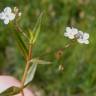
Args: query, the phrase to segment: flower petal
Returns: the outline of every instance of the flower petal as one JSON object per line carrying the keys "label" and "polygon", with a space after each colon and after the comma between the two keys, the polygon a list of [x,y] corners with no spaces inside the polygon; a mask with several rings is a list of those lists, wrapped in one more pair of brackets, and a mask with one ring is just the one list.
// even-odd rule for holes
{"label": "flower petal", "polygon": [[1,20],[5,19],[5,15],[4,12],[1,12],[0,14],[0,18]]}
{"label": "flower petal", "polygon": [[9,19],[5,19],[4,22],[4,24],[8,24],[9,23]]}
{"label": "flower petal", "polygon": [[89,44],[89,42],[90,41],[86,40],[85,39],[84,44]]}
{"label": "flower petal", "polygon": [[89,38],[89,34],[88,33],[84,33],[84,39],[88,39]]}
{"label": "flower petal", "polygon": [[70,27],[66,27],[66,32],[69,32],[67,33],[72,32],[72,29]]}
{"label": "flower petal", "polygon": [[70,39],[74,39],[74,35],[69,32],[65,32],[67,33],[64,33],[64,36],[69,38]]}
{"label": "flower petal", "polygon": [[68,38],[70,39],[74,39],[74,35],[69,35]]}
{"label": "flower petal", "polygon": [[75,35],[79,32],[78,31],[76,28],[72,28],[72,34]]}
{"label": "flower petal", "polygon": [[83,44],[85,42],[81,39],[77,39],[77,42]]}
{"label": "flower petal", "polygon": [[70,27],[66,27],[66,31],[69,31],[71,28]]}
{"label": "flower petal", "polygon": [[11,11],[12,11],[10,7],[6,7],[4,10],[4,13],[8,13],[7,14],[11,13]]}

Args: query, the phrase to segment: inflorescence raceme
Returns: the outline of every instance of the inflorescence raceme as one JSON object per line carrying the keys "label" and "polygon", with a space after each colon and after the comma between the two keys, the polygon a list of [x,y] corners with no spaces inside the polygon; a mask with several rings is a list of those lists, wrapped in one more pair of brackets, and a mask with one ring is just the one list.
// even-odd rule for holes
{"label": "inflorescence raceme", "polygon": [[66,33],[65,31],[64,36],[69,38],[70,39],[76,39],[78,43],[85,44],[89,44],[89,39],[88,41],[89,37],[89,34],[88,33],[84,33],[84,32],[77,30],[79,29],[74,28],[66,27]]}

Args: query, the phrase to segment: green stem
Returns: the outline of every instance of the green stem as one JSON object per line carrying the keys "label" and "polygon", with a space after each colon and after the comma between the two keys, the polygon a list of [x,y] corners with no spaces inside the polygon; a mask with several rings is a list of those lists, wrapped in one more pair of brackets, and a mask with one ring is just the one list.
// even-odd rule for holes
{"label": "green stem", "polygon": [[[23,90],[24,86],[24,81],[25,83],[26,78],[30,65],[29,61],[32,59],[32,44],[29,44],[29,52],[27,58],[26,65],[23,75],[21,83],[21,90]],[[22,92],[23,91],[21,91],[21,92]]]}

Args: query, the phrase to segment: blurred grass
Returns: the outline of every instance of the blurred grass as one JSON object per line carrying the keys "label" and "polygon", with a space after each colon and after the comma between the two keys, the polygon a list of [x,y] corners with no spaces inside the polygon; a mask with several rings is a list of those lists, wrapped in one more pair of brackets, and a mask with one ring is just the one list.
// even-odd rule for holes
{"label": "blurred grass", "polygon": [[[4,7],[9,6],[13,7],[16,6],[21,10],[22,14],[20,24],[23,28],[26,31],[33,28],[38,16],[41,12],[45,10],[46,14],[45,12],[44,22],[42,26],[42,29],[36,44],[33,49],[33,56],[35,57],[39,57],[45,60],[53,61],[52,65],[39,65],[37,70],[36,75],[32,83],[36,84],[38,88],[39,87],[44,89],[46,96],[79,96],[77,95],[84,96],[96,96],[96,53],[96,31],[95,33],[96,27],[96,0],[24,0],[26,1],[20,0],[0,0],[0,12]],[[0,68],[1,74],[11,74],[18,77],[20,79],[24,68],[24,62],[22,56],[20,56],[20,53],[16,47],[16,43],[13,36],[12,35],[12,30],[11,25],[7,26],[2,23],[2,20],[0,23]],[[89,45],[85,45],[75,44],[71,47],[66,49],[63,51],[61,50],[67,43],[71,42],[68,40],[63,36],[65,29],[66,26],[73,26],[81,30],[89,33],[90,35],[90,43]],[[64,70],[58,70],[60,65],[64,66]],[[60,60],[57,59],[58,55],[60,58]]]}

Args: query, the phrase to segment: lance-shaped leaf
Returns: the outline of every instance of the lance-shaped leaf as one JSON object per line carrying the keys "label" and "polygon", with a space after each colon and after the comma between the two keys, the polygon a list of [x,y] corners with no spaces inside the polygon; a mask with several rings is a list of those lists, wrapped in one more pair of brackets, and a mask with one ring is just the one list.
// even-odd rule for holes
{"label": "lance-shaped leaf", "polygon": [[38,59],[35,58],[31,60],[30,59],[29,63],[33,63],[29,69],[28,74],[25,81],[24,86],[25,86],[29,85],[32,81],[34,77],[37,67],[38,64],[51,64],[51,62]]}
{"label": "lance-shaped leaf", "polygon": [[30,59],[29,63],[40,64],[51,64],[51,62],[49,61],[41,60],[37,58],[35,58],[31,60]]}
{"label": "lance-shaped leaf", "polygon": [[30,38],[29,43],[31,43],[33,41],[34,37],[34,35],[31,29],[29,29],[29,34]]}
{"label": "lance-shaped leaf", "polygon": [[28,51],[26,46],[21,36],[22,36],[22,34],[18,32],[14,32],[15,34],[13,35],[15,35],[18,46],[20,49],[20,50],[25,58],[26,58]]}
{"label": "lance-shaped leaf", "polygon": [[17,87],[13,86],[7,89],[1,93],[0,92],[0,96],[11,96],[15,95],[19,93],[21,89]]}
{"label": "lance-shaped leaf", "polygon": [[27,76],[25,81],[24,86],[27,86],[29,83],[30,85],[30,83],[33,79],[37,68],[37,64],[35,63],[34,65],[33,63],[29,69]]}
{"label": "lance-shaped leaf", "polygon": [[42,12],[39,17],[34,28],[33,27],[32,33],[33,31],[35,35],[34,36],[33,40],[30,42],[34,44],[37,39],[38,36],[41,28],[41,25],[43,16],[43,12]]}

